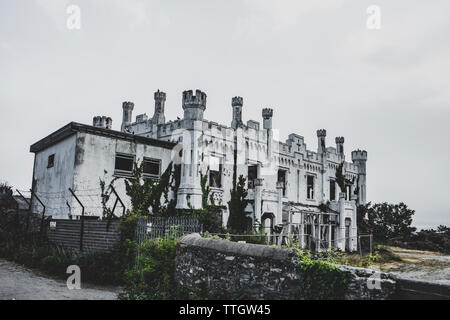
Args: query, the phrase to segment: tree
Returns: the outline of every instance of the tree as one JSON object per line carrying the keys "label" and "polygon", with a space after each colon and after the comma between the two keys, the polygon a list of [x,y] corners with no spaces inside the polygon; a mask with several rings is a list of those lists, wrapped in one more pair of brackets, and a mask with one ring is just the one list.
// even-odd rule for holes
{"label": "tree", "polygon": [[230,192],[231,196],[230,201],[228,201],[229,214],[228,223],[228,228],[236,232],[241,232],[246,231],[247,227],[245,209],[247,205],[247,201],[245,199],[247,196],[248,192],[246,188],[246,178],[241,174],[237,182],[237,153],[235,150],[234,156],[233,179],[233,187]]}
{"label": "tree", "polygon": [[343,161],[338,167],[336,170],[336,182],[338,185],[341,191],[342,192],[346,192],[346,189],[347,185],[352,185],[353,183],[353,181],[348,180],[343,173],[343,169],[344,163]]}
{"label": "tree", "polygon": [[373,231],[376,240],[381,242],[396,238],[397,239],[406,239],[410,237],[417,228],[411,227],[413,214],[414,215],[415,211],[408,208],[406,204],[402,203],[396,204],[389,204],[387,202],[374,204],[367,208],[369,226]]}
{"label": "tree", "polygon": [[[173,165],[171,162],[159,179],[145,178],[143,175],[143,161],[140,165],[136,162],[133,169],[132,176],[125,179],[125,183],[126,193],[130,198],[132,209],[135,213],[142,214],[149,214],[149,209],[151,206],[153,215],[161,215],[166,213],[169,204],[168,193],[170,185]],[[161,205],[161,199],[164,194],[164,203]]]}

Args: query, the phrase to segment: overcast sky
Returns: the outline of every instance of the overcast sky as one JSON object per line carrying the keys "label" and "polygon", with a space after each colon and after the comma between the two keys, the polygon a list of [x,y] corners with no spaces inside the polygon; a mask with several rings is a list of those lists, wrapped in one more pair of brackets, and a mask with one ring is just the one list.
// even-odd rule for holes
{"label": "overcast sky", "polygon": [[[120,130],[122,101],[135,101],[134,116],[141,113],[153,114],[153,92],[160,89],[167,93],[166,119],[182,117],[181,96],[183,90],[199,88],[209,94],[205,118],[221,123],[231,124],[231,96],[244,96],[243,118],[261,121],[261,108],[274,108],[274,127],[279,129],[283,141],[291,132],[303,135],[310,150],[317,150],[316,129],[327,128],[327,144],[334,145],[334,137],[344,135],[347,160],[352,149],[360,148],[368,151],[368,200],[375,202],[403,202],[416,211],[414,224],[419,227],[434,227],[440,224],[450,225],[450,40],[450,1],[391,0],[387,1],[343,0],[300,1],[296,0],[159,1],[129,0],[0,0],[0,148],[1,152],[0,179],[22,189],[30,189],[33,161],[30,145],[71,121],[91,124],[93,115],[106,115],[113,118],[113,128]],[[81,30],[67,29],[67,6],[78,5],[81,10]],[[367,29],[367,7],[376,4],[381,10],[381,30]]]}

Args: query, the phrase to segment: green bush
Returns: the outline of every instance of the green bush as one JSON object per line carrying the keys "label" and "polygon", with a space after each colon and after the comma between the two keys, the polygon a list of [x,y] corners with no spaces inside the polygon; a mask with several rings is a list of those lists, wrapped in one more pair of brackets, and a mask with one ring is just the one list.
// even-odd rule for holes
{"label": "green bush", "polygon": [[339,267],[333,263],[335,257],[330,258],[330,260],[321,260],[314,256],[308,251],[304,249],[297,249],[299,262],[298,266],[300,274],[299,298],[303,300],[332,300],[343,299],[347,284],[351,279],[349,274],[339,269]]}
{"label": "green bush", "polygon": [[126,286],[125,291],[120,295],[120,299],[143,300],[186,299],[188,296],[187,292],[179,287],[174,278],[175,258],[177,239],[173,238],[167,239],[158,239],[148,240],[138,248],[139,252],[139,256],[136,260],[136,265],[129,269],[125,272]]}

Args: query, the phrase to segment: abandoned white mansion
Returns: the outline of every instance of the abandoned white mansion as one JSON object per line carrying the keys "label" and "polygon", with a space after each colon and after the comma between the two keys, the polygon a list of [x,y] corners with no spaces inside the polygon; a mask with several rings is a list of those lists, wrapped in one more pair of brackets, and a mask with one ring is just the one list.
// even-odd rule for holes
{"label": "abandoned white mansion", "polygon": [[[277,133],[272,127],[273,109],[262,109],[262,127],[258,121],[249,120],[245,124],[242,119],[243,98],[237,96],[231,100],[232,116],[231,126],[223,125],[204,119],[207,95],[199,90],[184,92],[182,102],[184,118],[167,122],[164,114],[166,94],[160,91],[155,93],[155,110],[151,119],[145,114],[138,115],[134,123],[132,117],[134,106],[133,102],[123,102],[123,119],[120,132],[112,129],[112,119],[105,117],[94,117],[93,126],[71,123],[31,146],[31,152],[35,153],[33,180],[33,190],[46,207],[46,213],[56,218],[80,217],[82,208],[69,190],[70,187],[83,205],[86,215],[102,217],[102,208],[100,200],[99,179],[130,176],[135,160],[144,161],[144,175],[158,178],[171,161],[181,164],[181,180],[178,193],[177,208],[202,207],[201,173],[209,172],[209,182],[215,203],[225,205],[230,198],[233,177],[234,153],[237,152],[237,176],[242,175],[248,180],[248,205],[246,209],[254,224],[261,224],[268,232],[275,226],[283,226],[283,233],[302,235],[299,242],[305,242],[308,235],[325,243],[342,249],[355,250],[357,243],[356,205],[366,202],[366,171],[367,151],[352,151],[352,162],[345,162],[343,137],[335,138],[336,147],[326,146],[326,130],[317,130],[318,143],[316,152],[308,150],[302,136],[291,134],[285,142],[279,141]],[[346,178],[353,183],[342,193],[336,181],[336,169],[344,161],[343,172]],[[116,189],[126,208],[130,207],[125,191],[124,183],[117,182]],[[40,204],[34,196],[31,205],[39,213]],[[228,210],[223,210],[223,225],[227,224]]]}

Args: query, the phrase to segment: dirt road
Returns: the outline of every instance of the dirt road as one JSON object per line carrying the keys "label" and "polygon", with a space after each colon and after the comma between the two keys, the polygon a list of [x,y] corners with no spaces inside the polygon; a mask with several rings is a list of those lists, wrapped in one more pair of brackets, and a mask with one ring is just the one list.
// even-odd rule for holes
{"label": "dirt road", "polygon": [[392,262],[384,264],[381,267],[382,271],[397,273],[403,277],[421,280],[433,281],[445,284],[450,284],[450,256],[427,251],[413,250],[406,249],[395,247],[390,247],[393,252],[403,260],[399,262]]}
{"label": "dirt road", "polygon": [[45,276],[39,275],[14,263],[0,259],[0,300],[91,300],[113,300],[117,299],[117,295],[120,291],[120,288],[107,288],[95,286],[84,286],[79,290],[69,290],[65,281],[52,279]]}

